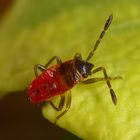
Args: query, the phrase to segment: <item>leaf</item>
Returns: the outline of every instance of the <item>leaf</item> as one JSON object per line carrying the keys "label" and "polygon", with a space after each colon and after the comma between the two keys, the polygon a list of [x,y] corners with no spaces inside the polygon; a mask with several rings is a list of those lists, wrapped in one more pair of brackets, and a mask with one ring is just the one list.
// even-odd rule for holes
{"label": "leaf", "polygon": [[[87,85],[80,84],[72,89],[72,105],[69,111],[59,120],[57,124],[78,136],[84,139],[91,139],[106,140],[110,139],[117,140],[125,140],[140,139],[140,115],[139,111],[140,105],[139,99],[140,97],[139,90],[140,74],[139,76],[140,67],[139,63],[140,45],[139,37],[140,29],[139,11],[140,5],[138,1],[130,1],[120,0],[116,1],[106,0],[90,1],[78,0],[76,1],[72,0],[66,1],[62,0],[56,1],[51,1],[43,0],[39,1],[35,0],[20,0],[15,3],[1,24],[0,37],[0,63],[1,67],[0,72],[0,94],[1,96],[12,91],[26,89],[34,77],[33,67],[35,63],[45,64],[52,56],[56,55],[61,57],[63,61],[73,58],[74,54],[78,52],[82,53],[83,59],[87,56],[98,36],[108,16],[113,12],[114,19],[112,24],[101,43],[92,60],[96,67],[102,66],[105,67],[109,76],[122,76],[124,80],[119,80],[111,81],[112,86],[118,98],[118,103],[116,107],[112,104],[108,89],[105,82]],[[54,122],[55,118],[60,112],[55,112],[49,105],[45,105],[42,110],[44,117]],[[103,77],[102,72],[94,76]],[[58,102],[59,98],[55,98],[54,101]]]}

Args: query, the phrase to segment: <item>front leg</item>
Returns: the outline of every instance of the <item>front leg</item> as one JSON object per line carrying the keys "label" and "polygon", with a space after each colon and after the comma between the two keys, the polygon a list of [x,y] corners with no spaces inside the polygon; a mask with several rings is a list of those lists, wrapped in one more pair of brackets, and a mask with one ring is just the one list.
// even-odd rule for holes
{"label": "front leg", "polygon": [[96,69],[92,71],[92,74],[97,73],[95,72],[103,71],[104,77],[105,78],[97,78],[87,79],[87,80],[82,82],[82,83],[87,84],[94,83],[99,81],[106,80],[107,85],[110,91],[110,93],[112,100],[115,105],[117,104],[117,98],[113,89],[112,88],[110,81],[111,80],[117,79],[121,79],[123,77],[118,76],[118,77],[111,78],[113,77],[108,77],[106,70],[104,67],[98,67],[100,68],[96,68]]}
{"label": "front leg", "polygon": [[[105,78],[91,78],[89,79],[88,79],[84,81],[81,82],[84,84],[90,84],[95,83],[101,81],[106,81],[107,79]],[[122,77],[118,76],[116,77],[108,77],[108,79],[109,80],[113,80],[122,79]]]}
{"label": "front leg", "polygon": [[106,80],[107,85],[110,91],[110,93],[112,100],[115,105],[117,104],[117,98],[113,89],[112,88],[110,81],[105,68],[103,67],[99,67],[92,71],[93,74],[100,71],[103,71],[104,77]]}

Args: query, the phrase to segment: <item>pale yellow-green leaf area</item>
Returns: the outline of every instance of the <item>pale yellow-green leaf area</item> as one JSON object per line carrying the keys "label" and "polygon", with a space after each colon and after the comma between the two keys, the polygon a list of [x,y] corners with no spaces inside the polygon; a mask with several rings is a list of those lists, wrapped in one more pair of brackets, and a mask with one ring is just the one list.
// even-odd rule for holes
{"label": "pale yellow-green leaf area", "polygon": [[[71,90],[72,96],[72,102],[70,110],[61,118],[58,120],[57,125],[73,133],[83,139],[92,140],[140,140],[140,79],[140,9],[140,2],[136,0],[132,1],[120,0],[116,1],[106,0],[76,0],[67,0],[52,1],[44,0],[19,0],[14,3],[12,7],[5,16],[4,20],[1,22],[0,31],[0,97],[13,91],[23,90],[27,88],[35,76],[34,75],[33,66],[38,63],[43,65],[49,61],[54,55],[60,56],[63,62],[74,57],[77,52],[81,53],[84,60],[92,49],[94,44],[103,28],[105,22],[109,15],[113,13],[113,21],[95,54],[90,62],[94,64],[96,68],[101,66],[105,67],[109,76],[122,76],[123,79],[110,81],[118,99],[118,103],[115,107],[111,100],[108,88],[105,81],[89,85],[79,84]],[[43,106],[42,110],[44,117],[54,123],[55,117],[62,112],[57,112],[48,104]],[[89,77],[103,77],[103,73],[100,72]],[[58,104],[60,98],[55,96],[54,102]]]}

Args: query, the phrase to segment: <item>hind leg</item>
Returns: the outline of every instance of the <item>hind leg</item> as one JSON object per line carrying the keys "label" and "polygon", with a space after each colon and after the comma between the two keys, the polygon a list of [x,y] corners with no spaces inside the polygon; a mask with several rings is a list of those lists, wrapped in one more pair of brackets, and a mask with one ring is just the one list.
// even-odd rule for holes
{"label": "hind leg", "polygon": [[61,111],[63,109],[65,102],[65,95],[61,95],[60,97],[60,101],[58,107],[56,107],[52,101],[48,101],[49,104],[50,102],[50,104],[53,108],[54,109],[57,111]]}
{"label": "hind leg", "polygon": [[107,85],[110,91],[110,93],[112,100],[115,105],[117,104],[117,96],[115,94],[114,90],[113,90],[108,76],[105,68],[103,67],[99,67],[92,71],[93,74],[99,72],[99,71],[103,71],[104,77],[106,80]]}
{"label": "hind leg", "polygon": [[36,77],[38,77],[39,73],[38,75],[38,70],[43,71],[45,71],[47,68],[52,62],[52,61],[56,59],[57,64],[58,64],[62,63],[61,59],[59,58],[61,57],[55,56],[51,58],[49,62],[44,65],[46,66],[44,66],[40,64],[36,64],[34,67],[34,72]]}
{"label": "hind leg", "polygon": [[69,93],[67,95],[66,107],[65,110],[56,117],[54,124],[56,124],[59,119],[70,109],[71,103],[71,92],[69,90]]}

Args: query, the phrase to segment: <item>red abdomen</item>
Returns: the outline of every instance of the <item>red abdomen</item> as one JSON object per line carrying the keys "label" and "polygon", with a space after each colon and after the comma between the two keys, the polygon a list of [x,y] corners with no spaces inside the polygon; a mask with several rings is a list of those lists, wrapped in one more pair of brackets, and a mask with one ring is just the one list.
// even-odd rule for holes
{"label": "red abdomen", "polygon": [[72,61],[69,61],[59,65],[56,65],[50,68],[45,71],[34,80],[33,81],[29,87],[28,90],[28,95],[32,103],[33,102],[35,103],[40,102],[46,101],[50,98],[54,96],[62,94],[66,91],[72,88],[77,82],[74,78],[75,78],[75,72],[74,72],[70,70],[72,63]]}

